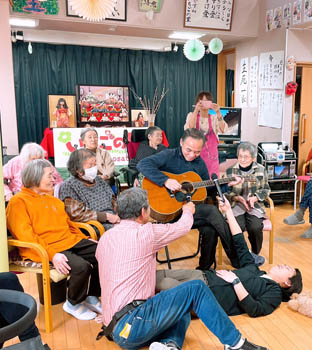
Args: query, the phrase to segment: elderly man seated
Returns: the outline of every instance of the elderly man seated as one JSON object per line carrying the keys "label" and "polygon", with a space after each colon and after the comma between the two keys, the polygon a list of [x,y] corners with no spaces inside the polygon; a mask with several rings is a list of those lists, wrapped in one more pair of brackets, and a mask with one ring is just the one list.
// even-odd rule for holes
{"label": "elderly man seated", "polygon": [[80,149],[74,151],[70,156],[68,163],[68,169],[72,176],[65,181],[61,186],[59,193],[59,198],[64,201],[66,210],[71,220],[85,222],[91,220],[97,220],[101,222],[106,229],[112,228],[113,224],[120,221],[118,216],[114,214],[113,207],[113,201],[114,195],[110,186],[99,176],[97,176],[98,171],[95,154],[91,151],[87,149]]}
{"label": "elderly man seated", "polygon": [[[53,174],[53,169],[47,160],[37,159],[28,163],[22,171],[22,181],[24,186],[20,192],[11,198],[7,208],[7,222],[8,228],[14,237],[23,241],[39,243],[46,249],[50,260],[58,272],[69,275],[67,299],[63,306],[64,310],[80,320],[90,320],[96,318],[96,312],[101,313],[101,305],[98,298],[100,290],[97,261],[95,257],[96,243],[80,232],[71,222],[65,211],[63,202],[49,194],[53,188],[54,181]],[[19,248],[20,254],[24,259],[29,259],[39,262],[39,258],[35,252],[27,248]]]}

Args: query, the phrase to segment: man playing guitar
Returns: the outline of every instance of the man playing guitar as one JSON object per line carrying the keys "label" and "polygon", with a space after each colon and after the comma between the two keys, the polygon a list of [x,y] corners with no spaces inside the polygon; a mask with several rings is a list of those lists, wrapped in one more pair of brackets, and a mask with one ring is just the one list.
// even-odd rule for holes
{"label": "man playing guitar", "polygon": [[[173,149],[168,149],[140,161],[137,166],[138,170],[147,178],[157,185],[161,187],[165,186],[168,190],[173,192],[180,191],[183,186],[175,179],[169,178],[163,171],[169,172],[175,174],[181,174],[190,171],[197,173],[203,181],[210,179],[208,171],[204,162],[199,156],[205,142],[205,136],[200,130],[194,129],[186,129],[180,140],[180,147]],[[239,263],[229,227],[224,218],[216,206],[202,203],[196,205],[193,228],[198,229],[202,237],[201,244],[201,255],[199,261],[199,269],[203,270],[207,270],[215,263],[215,255],[218,237],[219,235],[225,251],[233,267],[239,267]],[[242,178],[236,178],[236,181],[229,182],[229,186],[233,186],[241,182]]]}

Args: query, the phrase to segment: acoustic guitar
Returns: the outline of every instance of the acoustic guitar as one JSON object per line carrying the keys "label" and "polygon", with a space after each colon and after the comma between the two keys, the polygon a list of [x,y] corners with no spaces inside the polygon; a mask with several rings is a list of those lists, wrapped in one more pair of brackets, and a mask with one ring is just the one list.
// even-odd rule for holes
{"label": "acoustic guitar", "polygon": [[[215,185],[213,180],[202,181],[201,177],[196,173],[191,171],[180,174],[174,174],[163,171],[162,173],[169,177],[171,179],[175,179],[182,185],[182,189],[176,192],[172,192],[164,186],[159,186],[147,178],[144,178],[142,184],[142,188],[147,191],[151,212],[151,217],[156,220],[165,223],[172,221],[175,218],[182,212],[182,207],[186,201],[192,201],[196,203],[203,202],[207,196],[207,187],[214,187]],[[222,178],[218,180],[219,184],[225,184],[236,180],[234,176],[229,178]],[[252,182],[256,182],[256,177],[252,175],[244,177],[244,181]]]}

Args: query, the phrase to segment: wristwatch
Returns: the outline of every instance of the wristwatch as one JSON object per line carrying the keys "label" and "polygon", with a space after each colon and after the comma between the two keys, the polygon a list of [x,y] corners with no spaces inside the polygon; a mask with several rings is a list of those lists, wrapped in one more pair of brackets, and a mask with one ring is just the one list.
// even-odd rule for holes
{"label": "wristwatch", "polygon": [[239,283],[241,282],[239,278],[240,277],[236,277],[232,282],[233,287],[234,286]]}

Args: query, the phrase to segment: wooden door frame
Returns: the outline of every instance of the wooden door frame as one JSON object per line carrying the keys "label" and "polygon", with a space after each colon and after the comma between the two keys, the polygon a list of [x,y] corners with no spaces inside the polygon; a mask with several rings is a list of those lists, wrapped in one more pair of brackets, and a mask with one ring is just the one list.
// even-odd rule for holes
{"label": "wooden door frame", "polygon": [[[221,106],[225,106],[225,89],[226,83],[225,85],[226,75],[226,56],[231,54],[235,54],[234,61],[234,68],[235,66],[234,75],[234,90],[235,92],[236,62],[236,48],[230,48],[232,49],[223,50],[218,56],[217,80],[217,103]],[[235,98],[232,99],[235,101]]]}
{"label": "wooden door frame", "polygon": [[[295,104],[295,93],[292,97],[292,112],[291,131],[291,147],[293,150],[293,146],[294,128],[294,122]],[[296,77],[297,69],[299,67],[305,68],[303,67],[312,67],[312,62],[296,62],[296,64],[294,70],[293,81],[296,81]],[[299,121],[298,121],[300,124],[300,112],[299,115]],[[298,136],[298,143],[299,141],[299,134]]]}

